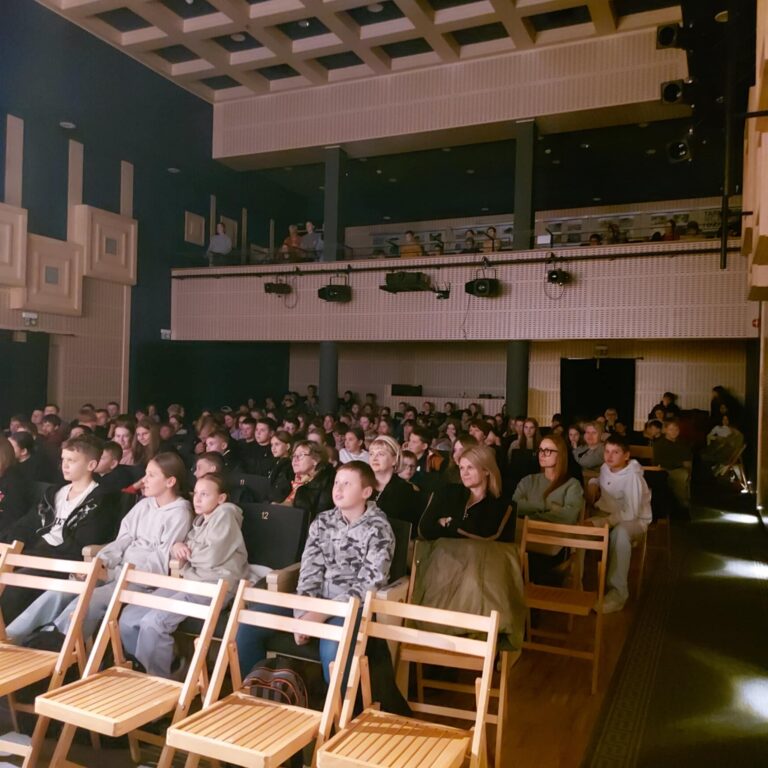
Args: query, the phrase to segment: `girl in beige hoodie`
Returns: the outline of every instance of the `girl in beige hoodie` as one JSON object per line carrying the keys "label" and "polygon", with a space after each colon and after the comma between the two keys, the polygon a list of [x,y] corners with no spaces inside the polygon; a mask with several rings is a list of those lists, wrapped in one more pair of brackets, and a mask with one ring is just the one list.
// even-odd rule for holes
{"label": "girl in beige hoodie", "polygon": [[[240,508],[229,502],[224,477],[219,474],[208,474],[197,480],[193,496],[195,519],[185,541],[176,543],[171,550],[171,555],[182,563],[180,576],[198,581],[215,582],[222,578],[229,583],[231,597],[240,579],[246,577],[247,553],[241,530],[243,516]],[[186,617],[182,615],[128,604],[120,616],[120,631],[125,651],[135,657],[151,675],[170,677],[174,653],[173,633]],[[177,600],[206,603],[207,598],[160,588],[155,594],[172,597]]]}

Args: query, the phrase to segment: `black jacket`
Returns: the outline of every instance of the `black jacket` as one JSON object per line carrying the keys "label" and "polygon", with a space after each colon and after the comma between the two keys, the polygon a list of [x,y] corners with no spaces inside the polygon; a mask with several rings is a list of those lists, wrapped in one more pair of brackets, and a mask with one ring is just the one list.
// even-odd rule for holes
{"label": "black jacket", "polygon": [[421,493],[416,491],[412,485],[395,474],[375,499],[377,505],[389,517],[402,520],[412,524],[412,537],[416,536],[417,528],[425,502],[425,498]]}
{"label": "black jacket", "polygon": [[119,494],[106,492],[98,485],[79,506],[71,512],[64,524],[62,544],[57,546],[50,545],[43,537],[53,526],[56,515],[55,502],[57,493],[62,486],[47,488],[37,508],[29,512],[14,523],[0,531],[0,540],[7,542],[19,540],[24,542],[24,553],[65,559],[82,560],[82,547],[91,544],[101,544],[110,541],[114,536],[118,511]]}
{"label": "black jacket", "polygon": [[319,512],[331,509],[335,506],[332,496],[332,492],[335,476],[335,468],[329,464],[325,463],[319,466],[316,475],[307,483],[298,488],[294,497],[293,506],[297,508],[309,510],[310,521],[314,519]]}
{"label": "black jacket", "polygon": [[255,441],[249,442],[241,440],[237,443],[242,471],[248,474],[254,474],[268,477],[272,469],[277,462],[272,453],[270,445],[262,446]]}
{"label": "black jacket", "polygon": [[32,491],[32,486],[20,469],[18,465],[11,465],[0,478],[0,530],[8,527],[21,517],[27,513],[31,501]]}
{"label": "black jacket", "polygon": [[270,485],[269,500],[275,502],[283,502],[289,494],[291,490],[291,484],[294,478],[294,472],[292,468],[292,460],[289,458],[283,458],[276,462],[269,474]]}

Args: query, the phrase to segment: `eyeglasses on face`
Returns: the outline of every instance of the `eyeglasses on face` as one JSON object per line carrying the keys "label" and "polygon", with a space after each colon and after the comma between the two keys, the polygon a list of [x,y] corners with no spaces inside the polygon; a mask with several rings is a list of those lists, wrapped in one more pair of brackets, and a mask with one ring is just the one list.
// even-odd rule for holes
{"label": "eyeglasses on face", "polygon": [[538,454],[543,456],[548,457],[553,454],[555,454],[559,451],[557,449],[547,448],[538,448]]}
{"label": "eyeglasses on face", "polygon": [[307,453],[294,453],[292,458],[300,460],[303,459],[310,457],[311,454]]}

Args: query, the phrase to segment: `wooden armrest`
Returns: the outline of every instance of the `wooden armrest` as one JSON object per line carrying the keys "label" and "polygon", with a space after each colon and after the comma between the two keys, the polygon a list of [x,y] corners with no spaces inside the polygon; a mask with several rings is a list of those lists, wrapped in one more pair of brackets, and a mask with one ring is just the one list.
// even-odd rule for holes
{"label": "wooden armrest", "polygon": [[87,545],[82,548],[82,554],[84,562],[91,562],[99,551],[104,548],[105,544],[93,544],[91,545]]}
{"label": "wooden armrest", "polygon": [[399,579],[389,584],[376,592],[376,599],[386,600],[396,602],[406,602],[409,585],[409,576],[404,576]]}
{"label": "wooden armrest", "polygon": [[270,572],[266,577],[268,591],[285,592],[294,593],[298,583],[300,563],[294,563],[288,567]]}
{"label": "wooden armrest", "polygon": [[176,559],[171,559],[169,562],[169,575],[176,577],[180,577],[180,572],[182,565],[180,560]]}

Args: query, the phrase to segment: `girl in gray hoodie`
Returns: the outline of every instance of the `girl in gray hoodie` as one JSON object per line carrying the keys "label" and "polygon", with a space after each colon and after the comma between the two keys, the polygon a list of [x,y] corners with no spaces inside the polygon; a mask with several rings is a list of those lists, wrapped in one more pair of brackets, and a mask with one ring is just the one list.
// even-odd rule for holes
{"label": "girl in gray hoodie", "polygon": [[[180,574],[183,578],[214,583],[221,578],[228,582],[231,598],[239,581],[246,576],[247,553],[241,530],[243,515],[240,507],[228,502],[225,481],[222,475],[211,472],[197,480],[193,496],[195,518],[184,542],[177,542],[171,549],[171,555],[182,562]],[[173,633],[186,617],[175,613],[128,604],[120,615],[120,631],[124,649],[141,663],[150,675],[170,677],[174,653]],[[166,589],[157,589],[154,594],[171,597],[181,601],[207,603],[207,598]]]}
{"label": "girl in gray hoodie", "polygon": [[[183,541],[190,528],[192,519],[190,503],[183,497],[186,469],[181,458],[176,453],[161,453],[148,463],[142,486],[144,498],[135,505],[122,520],[117,537],[99,551],[97,557],[104,561],[108,574],[107,581],[93,592],[83,624],[83,633],[86,638],[94,633],[106,612],[115,586],[118,573],[125,563],[130,563],[140,570],[164,575],[168,573],[171,548],[175,543]],[[66,633],[72,611],[69,605],[75,597],[65,593],[49,592],[42,595],[34,602],[7,627],[8,637],[15,641],[23,640],[37,628],[52,623],[50,628]]]}

